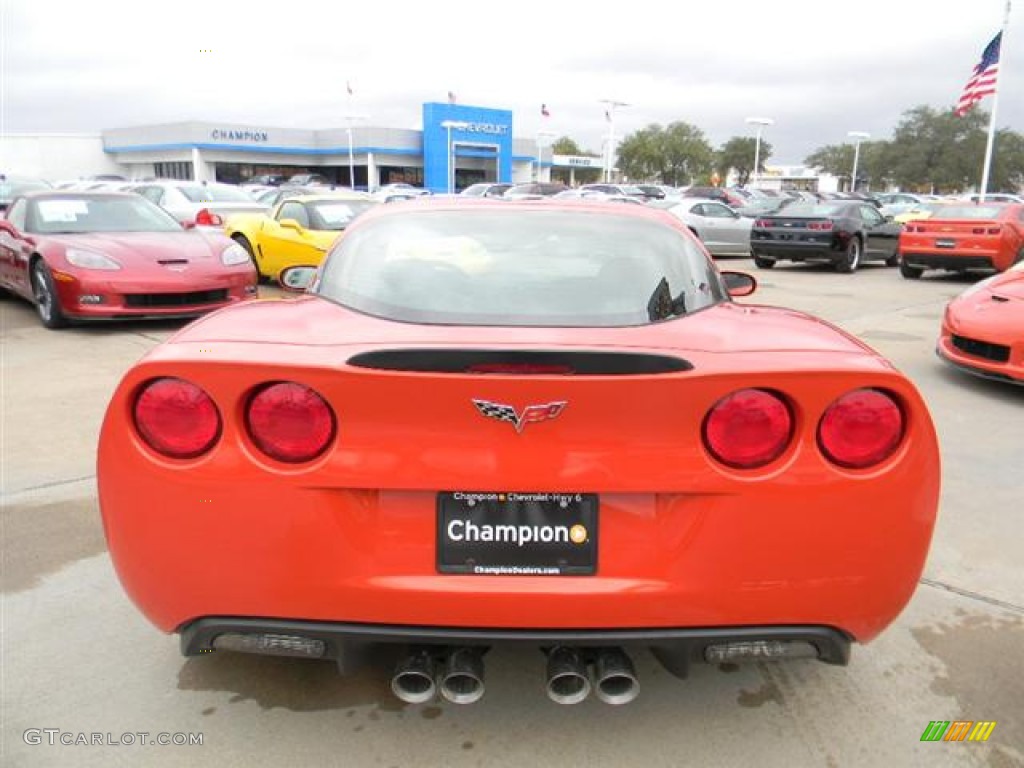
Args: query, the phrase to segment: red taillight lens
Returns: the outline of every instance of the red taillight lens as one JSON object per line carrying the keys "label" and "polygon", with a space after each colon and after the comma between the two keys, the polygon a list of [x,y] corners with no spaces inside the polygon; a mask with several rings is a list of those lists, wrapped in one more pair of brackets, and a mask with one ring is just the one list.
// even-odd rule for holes
{"label": "red taillight lens", "polygon": [[834,225],[833,221],[825,221],[823,222],[811,222],[807,225],[809,230],[829,231],[833,229]]}
{"label": "red taillight lens", "polygon": [[761,218],[755,220],[754,226],[758,228],[770,228],[771,224],[770,220]]}
{"label": "red taillight lens", "polygon": [[881,391],[870,389],[859,389],[845,394],[830,405],[821,419],[818,429],[818,439],[821,449],[828,459],[843,467],[859,469],[869,467],[885,460],[893,454],[903,438],[905,427],[903,411],[892,397]]}
{"label": "red taillight lens", "polygon": [[987,229],[986,234],[996,236],[1001,233],[1001,227],[991,227]]}
{"label": "red taillight lens", "polygon": [[196,215],[195,222],[197,226],[222,226],[224,222],[223,218],[217,214],[212,212],[208,209],[203,208]]}
{"label": "red taillight lens", "polygon": [[218,439],[221,429],[221,419],[216,406],[208,394],[198,386],[182,379],[172,378],[161,378],[150,382],[140,392],[134,404],[134,417],[136,428],[143,439],[152,449],[168,457],[181,459],[194,458],[207,452]]}
{"label": "red taillight lens", "polygon": [[318,393],[304,385],[291,382],[278,382],[263,387],[250,399],[246,414],[246,422],[249,435],[255,445],[269,457],[283,462],[296,463],[309,461],[322,454],[335,435],[335,417],[330,407]]}
{"label": "red taillight lens", "polygon": [[793,430],[793,419],[789,407],[779,396],[767,391],[758,389],[744,389],[733,393],[718,401],[705,418],[703,431],[705,444],[713,456],[722,463],[734,468],[749,469],[766,465],[780,456],[789,444]]}

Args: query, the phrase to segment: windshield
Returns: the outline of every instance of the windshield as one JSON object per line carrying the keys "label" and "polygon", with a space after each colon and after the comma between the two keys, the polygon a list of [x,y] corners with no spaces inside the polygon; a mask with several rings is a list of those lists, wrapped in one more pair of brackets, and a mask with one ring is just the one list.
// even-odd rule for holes
{"label": "windshield", "polygon": [[134,195],[116,196],[97,196],[46,198],[31,200],[27,217],[26,232],[42,234],[105,232],[160,232],[181,231],[180,225],[168,214],[148,200]]}
{"label": "windshield", "polygon": [[252,199],[243,189],[222,185],[198,185],[194,186],[178,186],[179,191],[191,202],[242,202],[253,203]]}
{"label": "windshield", "polygon": [[338,200],[336,201],[323,201],[311,203],[307,206],[310,212],[310,228],[316,230],[339,231],[344,229],[358,216],[378,204],[378,201],[366,200]]}
{"label": "windshield", "polygon": [[512,326],[628,326],[657,322],[728,300],[720,279],[702,251],[691,239],[668,225],[630,216],[579,211],[514,210],[406,211],[380,218],[352,230],[330,253],[316,291],[352,309],[393,320],[423,323]]}

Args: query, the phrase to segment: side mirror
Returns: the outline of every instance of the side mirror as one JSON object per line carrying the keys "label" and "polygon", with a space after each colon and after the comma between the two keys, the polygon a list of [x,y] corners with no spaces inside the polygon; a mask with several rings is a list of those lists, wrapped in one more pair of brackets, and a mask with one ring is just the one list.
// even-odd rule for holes
{"label": "side mirror", "polygon": [[287,218],[279,221],[278,223],[281,227],[293,230],[299,233],[304,232],[303,228],[297,220]]}
{"label": "side mirror", "polygon": [[746,273],[733,271],[724,271],[720,273],[728,293],[732,297],[741,297],[750,295],[755,292],[757,285],[756,279],[751,275]]}
{"label": "side mirror", "polygon": [[317,274],[317,267],[302,265],[296,265],[288,267],[281,271],[278,277],[278,283],[286,291],[297,293],[305,292],[313,283]]}

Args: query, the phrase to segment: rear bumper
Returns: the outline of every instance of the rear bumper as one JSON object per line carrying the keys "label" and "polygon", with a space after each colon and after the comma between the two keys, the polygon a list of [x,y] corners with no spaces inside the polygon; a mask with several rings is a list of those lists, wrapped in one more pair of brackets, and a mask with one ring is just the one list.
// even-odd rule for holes
{"label": "rear bumper", "polygon": [[336,660],[345,672],[359,660],[370,646],[383,645],[479,646],[508,645],[550,646],[648,648],[668,670],[678,677],[685,677],[692,664],[725,661],[740,650],[737,646],[743,644],[747,659],[783,658],[787,649],[791,658],[814,658],[833,665],[845,665],[849,662],[851,638],[841,631],[825,626],[772,626],[716,628],[660,628],[625,630],[557,630],[459,629],[424,626],[403,626],[218,617],[205,617],[180,628],[181,654],[190,656],[213,652],[229,638],[233,640],[246,636],[253,639],[269,636],[279,642],[277,649],[254,651],[274,655],[300,655],[287,648],[290,640],[293,649],[300,641],[317,641],[305,645],[312,649],[304,656]]}
{"label": "rear bumper", "polygon": [[992,270],[997,268],[992,257],[987,255],[957,255],[946,252],[940,253],[901,252],[901,261],[909,266],[930,269],[940,269],[952,271],[963,271],[975,269]]}
{"label": "rear bumper", "polygon": [[844,252],[831,243],[806,243],[790,241],[751,240],[751,248],[753,255],[780,260],[807,261],[825,261],[832,262],[842,257]]}

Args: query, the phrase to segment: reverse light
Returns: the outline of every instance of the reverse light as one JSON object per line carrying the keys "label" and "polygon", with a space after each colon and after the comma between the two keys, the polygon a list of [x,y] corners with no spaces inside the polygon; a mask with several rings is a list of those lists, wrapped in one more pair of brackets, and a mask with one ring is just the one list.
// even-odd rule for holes
{"label": "reverse light", "polygon": [[98,252],[78,249],[68,248],[65,252],[65,258],[68,263],[81,268],[112,271],[121,269],[121,265],[117,261],[106,255]]}
{"label": "reverse light", "polygon": [[836,400],[827,408],[818,426],[818,440],[820,448],[828,459],[837,465],[848,468],[861,469],[875,465],[890,457],[901,443],[905,430],[905,421],[903,411],[893,397],[879,390],[869,389],[859,389],[847,393]]}
{"label": "reverse light", "polygon": [[195,224],[198,226],[223,226],[224,222],[222,217],[206,208],[203,208],[196,213]]}
{"label": "reverse light", "polygon": [[157,379],[147,384],[139,393],[134,403],[134,418],[136,429],[144,441],[154,450],[168,457],[181,459],[194,458],[210,450],[220,435],[221,421],[216,405],[207,393],[195,384],[181,379],[168,377]]}
{"label": "reverse light", "polygon": [[211,645],[218,650],[292,657],[320,658],[324,656],[326,651],[326,643],[321,640],[304,636],[269,633],[224,633],[216,637]]}
{"label": "reverse light", "polygon": [[704,653],[705,661],[712,663],[739,661],[753,659],[776,659],[815,658],[819,656],[817,648],[811,643],[805,641],[783,640],[756,640],[724,643],[707,646]]}
{"label": "reverse light", "polygon": [[335,435],[336,425],[334,413],[324,399],[310,387],[292,382],[276,382],[263,387],[250,399],[245,416],[249,435],[255,445],[268,456],[281,462],[296,463],[311,461],[323,453]]}
{"label": "reverse light", "polygon": [[706,447],[718,461],[733,468],[750,469],[764,466],[779,457],[789,444],[793,433],[793,418],[789,407],[781,397],[767,390],[755,389],[743,389],[724,397],[715,404],[704,419],[703,436]]}

